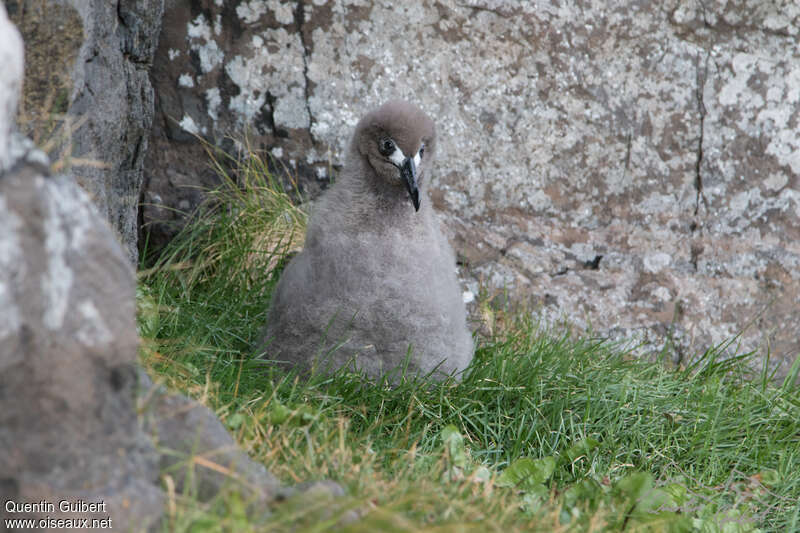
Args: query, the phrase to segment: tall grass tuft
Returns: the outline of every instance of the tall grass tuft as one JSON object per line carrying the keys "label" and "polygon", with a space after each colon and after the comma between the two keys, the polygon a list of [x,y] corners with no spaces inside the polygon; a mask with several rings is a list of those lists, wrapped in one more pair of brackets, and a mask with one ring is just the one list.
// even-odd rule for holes
{"label": "tall grass tuft", "polygon": [[[206,200],[190,217],[184,228],[147,268],[141,269],[138,275],[140,307],[150,311],[140,315],[140,330],[145,341],[156,340],[161,349],[155,351],[153,343],[145,343],[148,364],[176,365],[182,369],[182,375],[210,368],[229,371],[249,358],[249,347],[255,333],[264,323],[269,293],[276,282],[280,264],[291,254],[301,249],[308,215],[295,205],[268,169],[266,158],[245,144],[240,152],[232,156],[206,144],[210,163],[218,174],[222,185],[206,193]],[[171,357],[161,357],[166,350]]]}

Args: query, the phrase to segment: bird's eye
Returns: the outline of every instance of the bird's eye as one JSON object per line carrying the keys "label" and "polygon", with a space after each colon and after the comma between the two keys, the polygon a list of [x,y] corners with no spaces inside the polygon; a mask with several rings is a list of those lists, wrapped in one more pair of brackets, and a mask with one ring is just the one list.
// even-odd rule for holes
{"label": "bird's eye", "polygon": [[423,144],[422,144],[419,149],[418,153],[421,159],[423,157],[425,149],[425,145]]}
{"label": "bird's eye", "polygon": [[380,141],[379,149],[381,154],[385,156],[389,156],[390,154],[394,152],[395,146],[394,142],[390,138],[386,138]]}

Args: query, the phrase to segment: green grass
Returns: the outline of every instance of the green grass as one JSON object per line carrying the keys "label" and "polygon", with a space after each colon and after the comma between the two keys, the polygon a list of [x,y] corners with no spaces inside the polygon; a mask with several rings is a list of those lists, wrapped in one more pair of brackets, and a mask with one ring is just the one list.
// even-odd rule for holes
{"label": "green grass", "polygon": [[[212,159],[225,182],[210,204],[140,277],[138,300],[143,363],[170,387],[201,399],[217,412],[245,449],[287,484],[329,478],[347,489],[346,497],[313,505],[296,499],[275,505],[269,518],[251,517],[235,493],[205,503],[181,494],[171,499],[165,530],[242,531],[781,531],[800,531],[800,393],[793,385],[799,365],[783,385],[772,383],[766,374],[752,376],[744,357],[721,360],[721,349],[710,350],[689,368],[678,369],[634,359],[613,344],[541,330],[525,313],[511,314],[492,338],[479,339],[475,360],[461,382],[434,383],[408,378],[393,388],[347,372],[301,380],[254,358],[251,345],[264,323],[270,293],[289,250],[296,249],[304,231],[305,217],[265,172],[264,162],[254,155],[242,161]],[[344,525],[339,518],[353,511],[359,518]]]}

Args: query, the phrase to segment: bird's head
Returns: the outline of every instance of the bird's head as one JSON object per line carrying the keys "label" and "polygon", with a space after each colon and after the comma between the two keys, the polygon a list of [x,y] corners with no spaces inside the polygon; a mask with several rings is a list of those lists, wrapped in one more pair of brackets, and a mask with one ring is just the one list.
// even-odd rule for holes
{"label": "bird's head", "polygon": [[424,112],[414,105],[404,101],[393,100],[370,112],[358,123],[354,137],[354,146],[358,156],[362,157],[374,171],[377,179],[400,191],[405,190],[417,212],[420,205],[420,195],[419,188],[423,182],[426,169],[429,165],[434,152],[436,139],[433,121]]}

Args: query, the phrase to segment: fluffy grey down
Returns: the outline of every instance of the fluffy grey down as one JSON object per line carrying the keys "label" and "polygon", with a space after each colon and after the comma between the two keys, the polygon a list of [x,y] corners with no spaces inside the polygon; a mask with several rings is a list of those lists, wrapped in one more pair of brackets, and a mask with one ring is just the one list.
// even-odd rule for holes
{"label": "fluffy grey down", "polygon": [[[289,262],[275,290],[268,316],[268,324],[258,346],[266,359],[281,361],[309,370],[331,370],[352,362],[372,378],[408,362],[408,373],[432,373],[438,377],[463,370],[473,358],[473,342],[466,325],[466,313],[456,276],[454,253],[443,234],[425,191],[426,180],[436,145],[433,121],[413,104],[393,100],[366,115],[357,125],[343,168],[335,183],[314,206],[307,233],[304,250]],[[420,192],[416,212],[409,160],[423,148],[416,166],[416,183]],[[384,153],[391,144],[403,151],[405,166],[397,164],[399,151],[392,158]]]}

